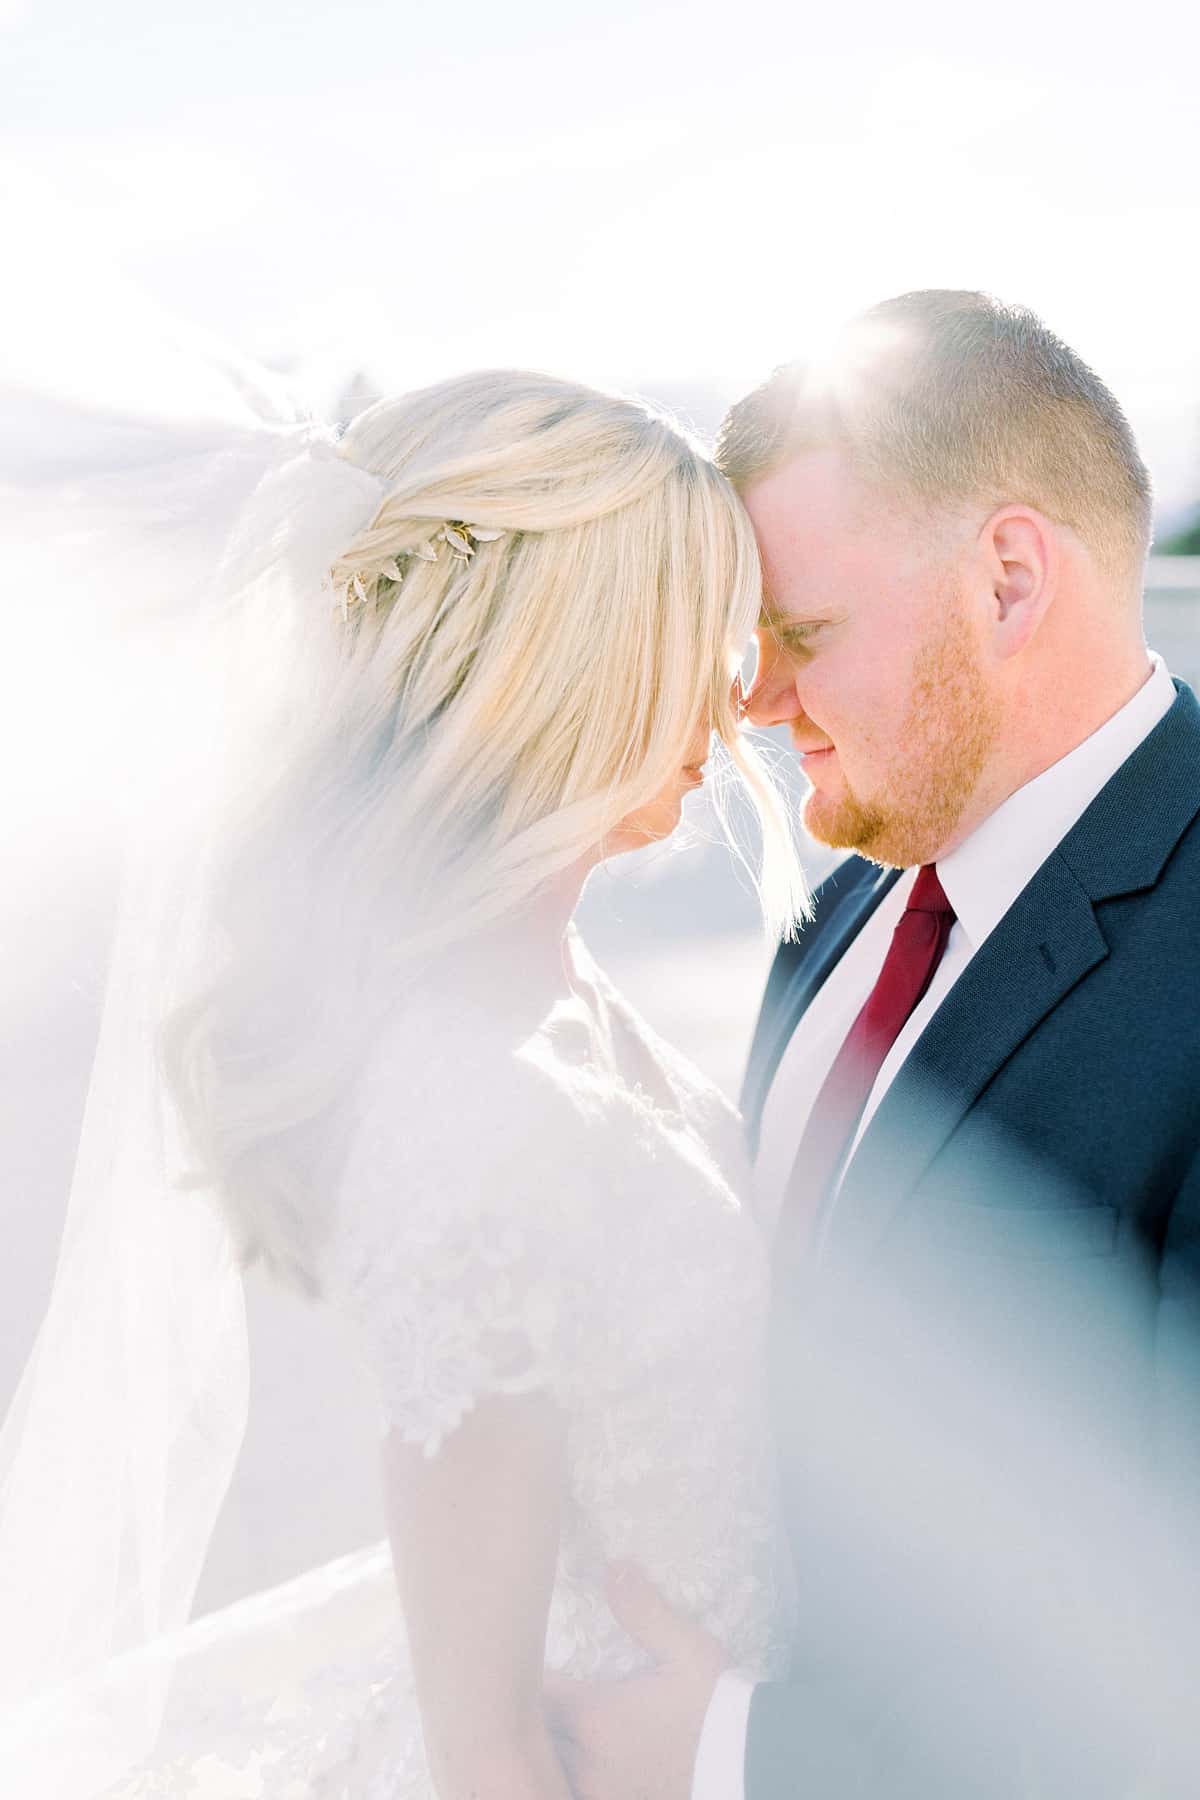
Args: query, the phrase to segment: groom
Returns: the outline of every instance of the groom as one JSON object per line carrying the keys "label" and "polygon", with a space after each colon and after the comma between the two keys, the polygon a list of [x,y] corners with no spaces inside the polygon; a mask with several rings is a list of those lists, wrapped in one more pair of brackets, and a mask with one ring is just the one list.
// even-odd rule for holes
{"label": "groom", "polygon": [[577,1800],[967,1800],[1196,1793],[1200,1531],[1200,705],[1143,644],[1140,581],[1150,533],[1150,481],[1120,407],[1101,381],[1032,314],[975,293],[936,291],[886,301],[852,324],[825,366],[778,372],[724,421],[717,454],[754,520],[766,581],[752,721],[788,728],[811,786],[804,821],[814,838],[850,852],[815,896],[813,916],[775,958],[743,1090],[759,1217],[772,1240],[771,1380],[782,1494],[798,1582],[795,1634],[781,1679],[755,1684],[629,1569],[612,1580],[612,1608],[657,1659],[652,1673],[608,1687],[558,1683],[550,1703]]}

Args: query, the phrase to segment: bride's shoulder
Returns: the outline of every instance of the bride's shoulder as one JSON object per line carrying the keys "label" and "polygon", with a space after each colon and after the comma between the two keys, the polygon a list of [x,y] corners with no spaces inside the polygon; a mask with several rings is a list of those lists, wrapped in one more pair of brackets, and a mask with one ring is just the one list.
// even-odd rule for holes
{"label": "bride's shoulder", "polygon": [[469,1168],[476,1186],[481,1176],[503,1169],[520,1154],[529,1166],[567,1155],[594,1123],[595,1111],[589,1078],[593,1048],[587,1018],[564,1005],[509,1010],[482,996],[448,1002],[445,996],[419,995],[384,1023],[372,1047],[357,1093],[354,1162],[394,1169],[405,1164],[422,1184],[435,1178],[442,1187],[458,1168]]}
{"label": "bride's shoulder", "polygon": [[600,1113],[589,1106],[575,1023],[558,1017],[502,1019],[489,1006],[408,1005],[379,1032],[358,1084],[348,1145],[323,1255],[323,1285],[331,1292],[378,1293],[385,1312],[394,1305],[398,1269],[427,1284],[476,1266],[528,1268],[551,1251],[562,1261],[594,1231],[611,1144]]}

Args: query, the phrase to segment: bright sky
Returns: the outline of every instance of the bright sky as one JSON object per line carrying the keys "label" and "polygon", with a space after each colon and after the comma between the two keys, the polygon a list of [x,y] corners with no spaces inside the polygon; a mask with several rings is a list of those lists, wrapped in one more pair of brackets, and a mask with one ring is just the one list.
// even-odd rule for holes
{"label": "bright sky", "polygon": [[[1033,305],[1102,372],[1130,410],[1169,506],[1200,491],[1200,169],[1196,146],[1197,7],[1164,0],[1104,11],[1061,0],[995,5],[735,1],[461,1],[457,8],[366,0],[211,0],[185,5],[148,0],[0,0],[0,177],[27,230],[23,254],[89,234],[151,295],[259,357],[299,359],[324,394],[355,364],[399,387],[479,364],[527,363],[689,402],[703,419],[858,306],[916,285],[982,286]],[[88,296],[88,255],[78,266],[80,302]]]}

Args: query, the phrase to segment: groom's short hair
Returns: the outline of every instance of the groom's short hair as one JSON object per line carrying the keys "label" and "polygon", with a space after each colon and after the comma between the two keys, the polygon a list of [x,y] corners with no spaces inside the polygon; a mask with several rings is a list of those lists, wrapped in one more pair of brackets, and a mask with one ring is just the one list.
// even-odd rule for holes
{"label": "groom's short hair", "polygon": [[1031,311],[977,292],[927,289],[883,301],[851,322],[824,361],[786,365],[731,408],[720,429],[714,460],[736,485],[743,488],[805,451],[839,448],[872,486],[929,503],[1024,503],[1073,528],[1103,564],[1125,572],[1142,564],[1152,533],[1152,484],[1124,411],[1102,380]]}

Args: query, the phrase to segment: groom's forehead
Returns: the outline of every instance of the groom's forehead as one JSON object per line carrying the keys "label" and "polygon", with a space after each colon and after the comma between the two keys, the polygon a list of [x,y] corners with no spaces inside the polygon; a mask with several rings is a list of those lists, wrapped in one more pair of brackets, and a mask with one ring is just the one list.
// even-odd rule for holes
{"label": "groom's forehead", "polygon": [[861,553],[861,546],[853,545],[848,534],[826,516],[813,516],[806,510],[795,509],[776,518],[771,512],[754,521],[760,554],[761,582],[761,620],[767,624],[773,618],[794,620],[798,615],[817,616],[832,597],[855,583],[854,565]]}
{"label": "groom's forehead", "polygon": [[896,569],[909,565],[919,540],[918,528],[901,510],[889,506],[833,453],[811,453],[775,469],[744,488],[742,498],[754,528],[760,554],[764,623],[772,613],[782,618],[817,617],[832,604],[842,611],[859,595],[890,583]]}
{"label": "groom's forehead", "polygon": [[743,499],[752,517],[761,517],[766,523],[781,523],[798,513],[811,517],[817,510],[841,512],[857,497],[860,484],[844,455],[838,450],[818,449],[801,452],[765,471],[743,486]]}
{"label": "groom's forehead", "polygon": [[831,564],[845,557],[864,526],[863,491],[840,457],[822,451],[791,460],[746,486],[742,497],[756,534],[766,582],[789,590],[796,579],[819,581]]}

